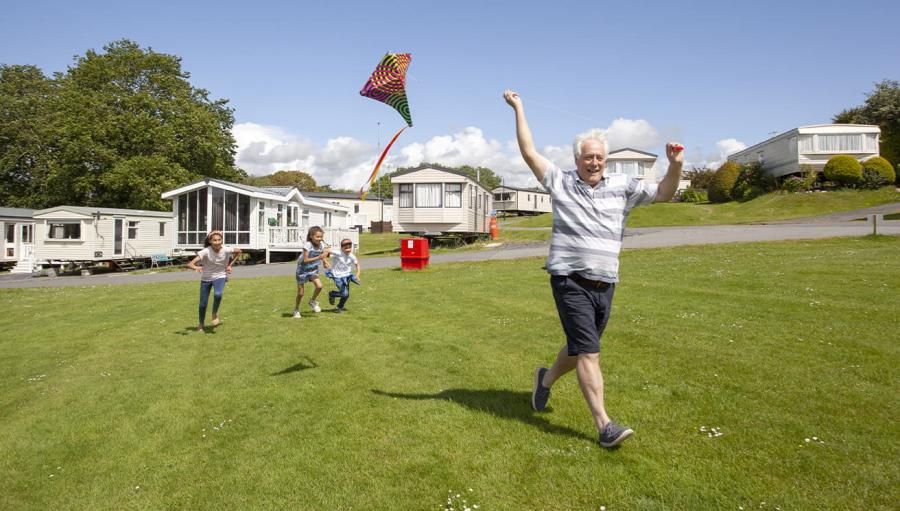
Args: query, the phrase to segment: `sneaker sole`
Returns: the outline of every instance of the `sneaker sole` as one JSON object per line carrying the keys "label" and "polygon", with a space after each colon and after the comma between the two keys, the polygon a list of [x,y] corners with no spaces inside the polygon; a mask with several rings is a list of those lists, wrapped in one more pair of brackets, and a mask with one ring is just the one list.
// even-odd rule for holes
{"label": "sneaker sole", "polygon": [[624,432],[611,442],[599,442],[602,447],[608,448],[617,446],[633,435],[633,430],[627,428]]}

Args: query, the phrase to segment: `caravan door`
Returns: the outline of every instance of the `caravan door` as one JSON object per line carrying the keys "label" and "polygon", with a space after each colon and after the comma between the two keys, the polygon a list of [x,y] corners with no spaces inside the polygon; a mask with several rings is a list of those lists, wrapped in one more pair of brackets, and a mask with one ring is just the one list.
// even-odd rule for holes
{"label": "caravan door", "polygon": [[28,261],[34,259],[34,242],[33,240],[34,224],[22,224],[20,232],[20,251],[18,259]]}
{"label": "caravan door", "polygon": [[123,255],[123,238],[124,218],[114,218],[114,248],[113,257],[119,257]]}

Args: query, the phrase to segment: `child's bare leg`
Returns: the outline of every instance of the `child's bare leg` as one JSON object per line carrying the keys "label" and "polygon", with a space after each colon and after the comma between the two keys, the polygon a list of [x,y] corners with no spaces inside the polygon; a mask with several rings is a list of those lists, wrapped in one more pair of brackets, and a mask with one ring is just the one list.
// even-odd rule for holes
{"label": "child's bare leg", "polygon": [[321,292],[323,288],[323,286],[320,279],[316,279],[312,281],[315,287],[311,300],[315,301]]}
{"label": "child's bare leg", "polygon": [[294,310],[299,310],[302,299],[304,295],[304,285],[302,284],[298,284],[297,288],[297,292],[295,302],[295,306]]}

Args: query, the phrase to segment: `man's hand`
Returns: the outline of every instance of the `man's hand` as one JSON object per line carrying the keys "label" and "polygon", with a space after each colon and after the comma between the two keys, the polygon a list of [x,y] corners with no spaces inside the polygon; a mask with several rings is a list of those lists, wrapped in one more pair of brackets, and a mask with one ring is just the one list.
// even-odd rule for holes
{"label": "man's hand", "polygon": [[231,264],[228,264],[226,268],[226,272],[227,274],[231,274],[233,270]]}
{"label": "man's hand", "polygon": [[683,164],[683,154],[684,146],[676,142],[669,142],[666,146],[666,154],[668,159],[670,163],[674,163]]}
{"label": "man's hand", "polygon": [[522,102],[520,96],[516,92],[509,90],[504,90],[503,96],[505,100],[512,108],[517,110],[522,107]]}
{"label": "man's hand", "polygon": [[521,154],[526,163],[532,171],[538,181],[542,182],[546,171],[550,164],[550,162],[536,151],[530,130],[525,115],[523,104],[520,96],[516,92],[506,89],[503,94],[504,100],[514,109],[516,120],[516,126],[517,140]]}

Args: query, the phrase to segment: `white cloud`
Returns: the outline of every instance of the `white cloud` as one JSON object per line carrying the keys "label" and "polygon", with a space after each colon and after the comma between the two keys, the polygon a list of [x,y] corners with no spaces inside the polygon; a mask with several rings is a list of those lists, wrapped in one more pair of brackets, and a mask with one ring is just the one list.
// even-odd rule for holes
{"label": "white cloud", "polygon": [[657,146],[660,142],[660,136],[658,131],[648,122],[642,119],[634,120],[620,118],[613,121],[607,130],[606,134],[611,151],[628,147],[640,150],[648,150]]}
{"label": "white cloud", "polygon": [[[357,189],[365,182],[372,170],[378,155],[375,147],[350,137],[338,137],[328,140],[322,148],[304,138],[291,134],[276,126],[269,126],[252,123],[242,123],[234,126],[233,131],[237,144],[237,165],[254,175],[262,175],[281,170],[300,170],[310,173],[318,184],[328,184],[336,188]],[[504,178],[504,183],[514,186],[536,186],[537,182],[521,157],[515,141],[502,142],[486,138],[482,130],[476,127],[467,127],[453,134],[436,136],[426,141],[394,146],[383,163],[382,172],[395,168],[414,166],[426,162],[455,166],[467,165],[487,167]],[[630,147],[643,150],[651,149],[660,142],[659,132],[646,120],[615,119],[607,130],[611,148]],[[559,146],[549,145],[540,149],[543,155],[562,168],[571,168],[573,164],[571,146],[567,144]]]}

